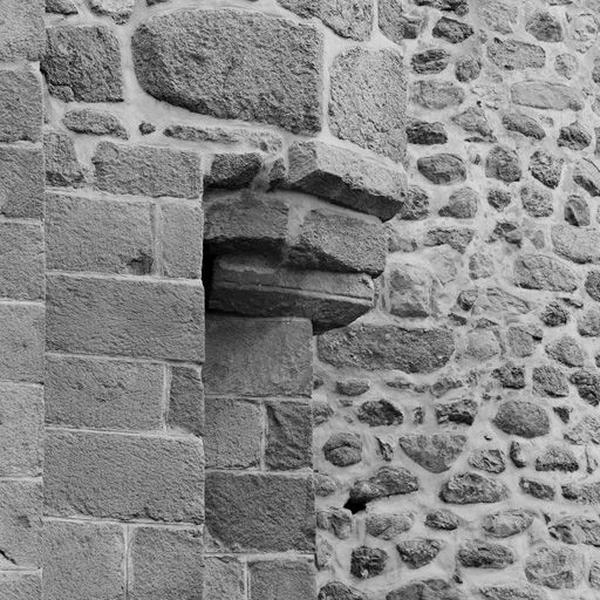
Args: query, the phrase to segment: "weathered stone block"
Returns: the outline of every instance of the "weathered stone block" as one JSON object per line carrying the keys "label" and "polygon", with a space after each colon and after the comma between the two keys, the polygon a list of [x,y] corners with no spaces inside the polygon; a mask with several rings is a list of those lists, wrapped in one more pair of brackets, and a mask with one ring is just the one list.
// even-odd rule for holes
{"label": "weathered stone block", "polygon": [[397,369],[410,373],[428,373],[440,368],[450,360],[455,348],[451,331],[443,329],[408,329],[392,323],[378,325],[362,323],[326,333],[318,338],[318,350],[320,359],[337,367],[352,366],[369,370],[388,369]]}
{"label": "weathered stone block", "polygon": [[44,483],[45,510],[50,514],[64,516],[81,515],[125,520],[139,518],[163,521],[201,523],[203,519],[203,504],[202,497],[204,480],[202,443],[194,438],[161,438],[154,436],[141,437],[132,435],[58,431],[52,430],[47,433],[45,448]]}
{"label": "weathered stone block", "polygon": [[41,218],[43,211],[44,175],[44,159],[41,149],[15,146],[0,146],[0,213],[6,217],[23,218]]}
{"label": "weathered stone block", "polygon": [[32,477],[40,475],[42,467],[42,442],[44,403],[42,387],[20,384],[2,383],[0,387],[0,412],[1,416],[0,425],[0,476],[5,477],[27,476]]}
{"label": "weathered stone block", "polygon": [[201,529],[174,529],[150,527],[137,527],[133,530],[130,545],[130,559],[131,563],[129,575],[128,596],[133,600],[200,600],[202,596],[204,563],[203,558],[203,542]]}
{"label": "weathered stone block", "polygon": [[245,576],[243,564],[234,557],[222,556],[208,556],[204,558],[205,564],[204,587],[204,598],[209,599],[213,599],[227,598],[227,600],[244,600],[245,596]]}
{"label": "weathered stone block", "polygon": [[112,201],[107,199],[93,199],[48,193],[46,197],[45,229],[46,235],[46,268],[67,271],[89,271],[141,275],[150,274],[154,263],[153,248],[153,229],[152,206],[145,202]]}
{"label": "weathered stone block", "polygon": [[547,544],[537,548],[527,557],[524,570],[528,581],[552,589],[570,589],[576,587],[583,581],[586,565],[584,555],[578,550],[567,547]]}
{"label": "weathered stone block", "polygon": [[[269,396],[309,396],[312,388],[312,358],[311,354],[312,332],[309,320],[284,318],[258,319],[212,316],[207,321],[206,344],[206,363],[203,370],[206,393],[214,395]],[[277,348],[277,353],[273,353],[273,348]]]}
{"label": "weathered stone block", "polygon": [[402,168],[392,168],[347,149],[326,144],[322,142],[308,141],[293,143],[289,150],[289,169],[288,182],[291,187],[322,197],[332,202],[358,211],[377,216],[383,220],[388,220],[402,209],[405,192],[405,178]]}
{"label": "weathered stone block", "polygon": [[322,35],[313,26],[247,11],[222,9],[218,10],[189,10],[154,17],[141,24],[132,39],[135,73],[145,91],[157,98],[193,111],[218,117],[270,123],[297,133],[313,133],[321,128]]}
{"label": "weathered stone block", "polygon": [[164,275],[170,277],[179,277],[191,279],[201,278],[203,251],[203,236],[204,220],[202,206],[179,202],[163,202],[161,206],[161,243]]}
{"label": "weathered stone block", "polygon": [[309,560],[282,561],[278,560],[267,560],[249,564],[251,600],[277,600],[284,598],[291,600],[304,600],[316,597],[316,591],[314,567]]}
{"label": "weathered stone block", "polygon": [[[42,96],[41,83],[36,75],[26,67],[13,70],[4,69],[0,70],[0,142],[29,141],[36,142],[41,138],[42,118]],[[3,7],[3,11],[8,10]]]}
{"label": "weathered stone block", "polygon": [[94,165],[96,186],[101,190],[116,194],[135,194],[153,197],[168,196],[187,198],[198,198],[202,192],[202,169],[200,156],[194,152],[147,146],[131,146],[109,142],[100,142],[92,161]]}
{"label": "weathered stone block", "polygon": [[163,368],[158,364],[80,357],[71,357],[47,354],[45,364],[45,406],[46,422],[51,424],[90,429],[158,430],[161,426],[164,381]]}
{"label": "weathered stone block", "polygon": [[514,269],[514,282],[516,286],[527,289],[572,292],[577,288],[578,282],[576,273],[563,261],[552,256],[540,254],[529,253],[519,256],[515,262]]}
{"label": "weathered stone block", "polygon": [[310,319],[318,332],[348,324],[372,308],[374,301],[373,284],[369,276],[362,274],[331,273],[320,271],[301,271],[287,268],[258,257],[221,257],[215,264],[211,286],[210,309],[252,316],[292,316]]}
{"label": "weathered stone block", "polygon": [[123,598],[125,590],[125,580],[124,567],[125,549],[124,528],[114,524],[86,523],[50,520],[44,523],[43,536],[43,583],[45,600],[76,600],[85,595],[91,598]]}
{"label": "weathered stone block", "polygon": [[398,162],[403,162],[406,150],[406,122],[407,82],[405,69],[401,54],[389,48],[374,51],[361,48],[352,48],[341,53],[335,58],[331,70],[331,98],[329,108],[329,122],[332,133],[338,137],[355,143],[378,154],[382,154]]}
{"label": "weathered stone block", "polygon": [[252,181],[257,177],[263,166],[263,157],[259,152],[237,153],[230,152],[217,154],[213,157],[210,171],[205,178],[206,187],[233,189],[243,188],[251,185]]}
{"label": "weathered stone block", "polygon": [[247,191],[240,192],[228,192],[224,194],[209,194],[206,199],[205,206],[206,217],[204,240],[209,247],[220,253],[255,251],[267,253],[279,253],[284,246],[288,233],[289,207],[278,194],[257,194]]}
{"label": "weathered stone block", "polygon": [[234,551],[255,551],[282,552],[290,550],[301,552],[314,552],[314,495],[312,477],[290,477],[273,474],[208,472],[206,478],[206,528],[218,544]]}
{"label": "weathered stone block", "polygon": [[568,224],[560,224],[552,227],[551,234],[553,245],[556,253],[576,263],[596,263],[600,262],[600,232],[593,228],[575,227]]}
{"label": "weathered stone block", "polygon": [[370,38],[373,21],[373,0],[322,0],[318,2],[311,0],[277,0],[282,6],[304,18],[308,18],[313,16],[318,18],[340,36],[362,41]]}
{"label": "weathered stone block", "polygon": [[43,230],[41,224],[29,223],[20,223],[5,221],[0,224],[0,296],[18,300],[39,300],[43,298],[44,290],[44,253]]}
{"label": "weathered stone block", "polygon": [[581,97],[579,91],[574,88],[564,84],[540,81],[524,81],[515,83],[511,87],[511,95],[512,101],[516,104],[540,109],[563,110],[581,110],[584,105]]}
{"label": "weathered stone block", "polygon": [[49,275],[47,285],[47,349],[62,351],[148,357],[202,362],[203,358],[204,312],[203,290],[201,285],[181,282],[165,282],[101,279],[85,276]]}
{"label": "weathered stone block", "polygon": [[0,564],[3,569],[21,569],[34,570],[41,567],[40,545],[42,528],[41,518],[42,510],[42,489],[41,480],[5,480],[0,482],[0,519],[2,534]]}
{"label": "weathered stone block", "polygon": [[389,312],[394,315],[406,318],[422,318],[433,315],[436,310],[436,304],[434,298],[436,283],[431,273],[424,267],[411,264],[391,262],[387,279],[389,294]]}
{"label": "weathered stone block", "polygon": [[44,134],[44,158],[46,182],[48,186],[73,187],[78,187],[84,184],[85,177],[84,170],[77,157],[73,140],[69,135],[60,132],[50,131]]}
{"label": "weathered stone block", "polygon": [[0,573],[0,596],[1,600],[41,600],[42,596],[42,587],[40,574],[23,573],[7,571]]}
{"label": "weathered stone block", "polygon": [[42,305],[34,305],[0,304],[0,330],[2,334],[0,338],[0,380],[38,383],[43,381],[44,320],[44,310]]}
{"label": "weathered stone block", "polygon": [[43,47],[44,22],[43,21],[44,11],[42,3],[37,0],[3,0],[2,7],[3,18],[0,24],[0,61],[15,61],[21,59],[34,61],[38,59]]}
{"label": "weathered stone block", "polygon": [[265,460],[266,466],[273,470],[287,470],[298,469],[312,466],[312,431],[313,423],[311,406],[306,402],[295,402],[274,401],[266,403],[267,420],[266,435]]}
{"label": "weathered stone block", "polygon": [[83,26],[64,25],[46,29],[46,48],[41,63],[41,69],[46,78],[50,92],[65,101],[98,102],[114,102],[123,100],[122,86],[121,59],[118,38],[107,26]]}
{"label": "weathered stone block", "polygon": [[287,257],[291,264],[300,268],[329,270],[333,271],[367,273],[373,276],[379,275],[384,269],[387,250],[385,228],[378,222],[326,210],[311,210],[305,217],[296,236],[291,242]]}
{"label": "weathered stone block", "polygon": [[135,4],[135,0],[89,0],[90,7],[94,13],[103,16],[109,16],[118,24],[122,24],[128,21],[133,11]]}
{"label": "weathered stone block", "polygon": [[206,464],[208,468],[232,468],[239,469],[259,466],[262,453],[262,442],[264,426],[263,409],[256,403],[243,400],[219,398],[206,398],[206,428],[204,438]]}
{"label": "weathered stone block", "polygon": [[169,395],[168,426],[174,428],[200,436],[204,430],[204,389],[200,371],[196,368],[184,366],[173,366],[171,370],[171,379]]}

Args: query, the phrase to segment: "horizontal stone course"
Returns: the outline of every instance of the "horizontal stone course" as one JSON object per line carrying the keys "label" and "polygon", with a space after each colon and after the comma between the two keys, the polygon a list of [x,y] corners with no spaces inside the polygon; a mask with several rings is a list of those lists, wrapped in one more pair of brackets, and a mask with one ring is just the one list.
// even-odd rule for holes
{"label": "horizontal stone course", "polygon": [[312,477],[291,477],[277,474],[208,472],[206,476],[206,527],[210,535],[220,546],[235,551],[284,552],[290,550],[308,553],[314,551],[314,497]]}
{"label": "horizontal stone course", "polygon": [[19,569],[32,571],[42,567],[41,544],[42,524],[41,520],[42,506],[42,482],[40,478],[27,480],[0,480],[0,522],[2,526],[2,539],[0,543],[0,570],[8,570]]}
{"label": "horizontal stone course", "polygon": [[56,269],[66,271],[87,271],[141,275],[148,274],[152,271],[155,263],[152,208],[149,203],[137,202],[112,201],[108,199],[87,198],[49,193],[46,197],[45,230],[46,236],[46,265],[48,269]]}
{"label": "horizontal stone course", "polygon": [[51,600],[75,600],[85,594],[99,598],[122,598],[125,591],[124,559],[125,555],[125,532],[122,526],[111,524],[92,523],[46,520],[44,524],[43,537],[43,578],[44,598]]}
{"label": "horizontal stone course", "polygon": [[0,142],[5,143],[20,141],[38,142],[41,138],[42,120],[42,92],[40,78],[30,68],[20,68],[16,69],[0,69]]}
{"label": "horizontal stone course", "polygon": [[174,522],[202,523],[203,516],[204,461],[202,443],[194,438],[168,438],[164,437],[49,430],[45,441],[44,493],[46,513],[58,516],[84,516],[125,520],[139,519]]}
{"label": "horizontal stone course", "polygon": [[130,545],[130,564],[128,588],[128,596],[133,599],[146,600],[196,600],[202,597],[204,566],[204,549],[201,529],[178,529],[150,527],[137,527],[132,530]]}
{"label": "horizontal stone course", "polygon": [[44,403],[43,390],[40,386],[23,384],[1,383],[0,388],[0,413],[2,417],[0,421],[0,477],[15,477],[24,476],[33,477],[41,475],[43,454],[42,443],[43,433]]}
{"label": "horizontal stone course", "polygon": [[42,299],[44,294],[44,251],[43,228],[41,224],[35,223],[21,223],[6,221],[0,224],[0,296],[11,299],[36,301]]}
{"label": "horizontal stone course", "polygon": [[162,424],[164,384],[164,368],[158,364],[47,354],[45,361],[45,419],[48,424],[91,429],[159,430]]}
{"label": "horizontal stone course", "polygon": [[79,276],[49,275],[47,283],[47,348],[53,350],[80,353],[106,354],[194,361],[202,362],[203,358],[204,317],[203,290],[201,285],[176,282],[108,279]]}
{"label": "horizontal stone course", "polygon": [[25,303],[20,304],[0,303],[0,330],[2,334],[0,338],[0,380],[8,381],[38,383],[43,381],[44,320],[44,308],[41,304]]}
{"label": "horizontal stone course", "polygon": [[[312,362],[311,351],[312,329],[309,320],[288,318],[248,319],[215,315],[207,318],[206,343],[206,362],[203,369],[206,394],[213,395],[260,396],[309,396],[312,386]],[[277,355],[272,354],[272,348],[277,348]]]}

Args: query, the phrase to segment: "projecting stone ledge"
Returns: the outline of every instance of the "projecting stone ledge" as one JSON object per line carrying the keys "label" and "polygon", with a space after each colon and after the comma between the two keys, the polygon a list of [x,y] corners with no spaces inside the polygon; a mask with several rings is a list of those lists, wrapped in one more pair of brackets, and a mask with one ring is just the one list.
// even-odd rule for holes
{"label": "projecting stone ledge", "polygon": [[342,329],[326,333],[318,339],[318,350],[320,359],[337,367],[351,366],[368,370],[397,369],[410,373],[429,373],[444,366],[450,359],[455,349],[454,339],[451,331],[441,328],[423,329],[408,329],[392,323],[375,324],[361,323]]}
{"label": "projecting stone ledge", "polygon": [[209,304],[210,309],[257,317],[292,316],[311,319],[316,332],[343,326],[353,321],[372,308],[374,300],[374,290],[371,278],[364,274],[349,274],[294,270],[271,263],[259,257],[229,257],[219,258],[214,267],[211,294]]}
{"label": "projecting stone ledge", "polygon": [[289,168],[288,183],[292,188],[327,199],[333,203],[361,212],[374,215],[385,221],[390,219],[403,208],[406,188],[405,176],[402,169],[384,165],[381,161],[367,159],[352,150],[313,141],[294,143],[289,150]]}
{"label": "projecting stone ledge", "polygon": [[156,98],[187,109],[219,118],[239,119],[273,124],[296,133],[313,133],[321,129],[322,45],[322,34],[313,26],[251,12],[228,9],[213,10],[189,10],[153,17],[140,25],[131,40],[135,72],[142,88]]}

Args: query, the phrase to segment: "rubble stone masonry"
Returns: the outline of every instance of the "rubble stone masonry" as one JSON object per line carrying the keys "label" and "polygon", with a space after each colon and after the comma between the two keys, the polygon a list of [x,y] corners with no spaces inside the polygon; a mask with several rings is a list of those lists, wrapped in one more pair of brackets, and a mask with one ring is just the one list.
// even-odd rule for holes
{"label": "rubble stone masonry", "polygon": [[598,600],[600,596],[600,12],[600,0],[45,0],[0,0],[0,600]]}

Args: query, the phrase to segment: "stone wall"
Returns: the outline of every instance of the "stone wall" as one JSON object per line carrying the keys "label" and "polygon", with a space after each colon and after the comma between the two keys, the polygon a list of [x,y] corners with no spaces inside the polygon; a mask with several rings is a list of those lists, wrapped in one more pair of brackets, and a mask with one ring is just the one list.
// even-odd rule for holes
{"label": "stone wall", "polygon": [[600,370],[600,231],[598,227],[600,105],[599,0],[44,0],[22,0],[0,1],[0,256],[0,600],[307,600],[592,600],[600,597],[599,436]]}

